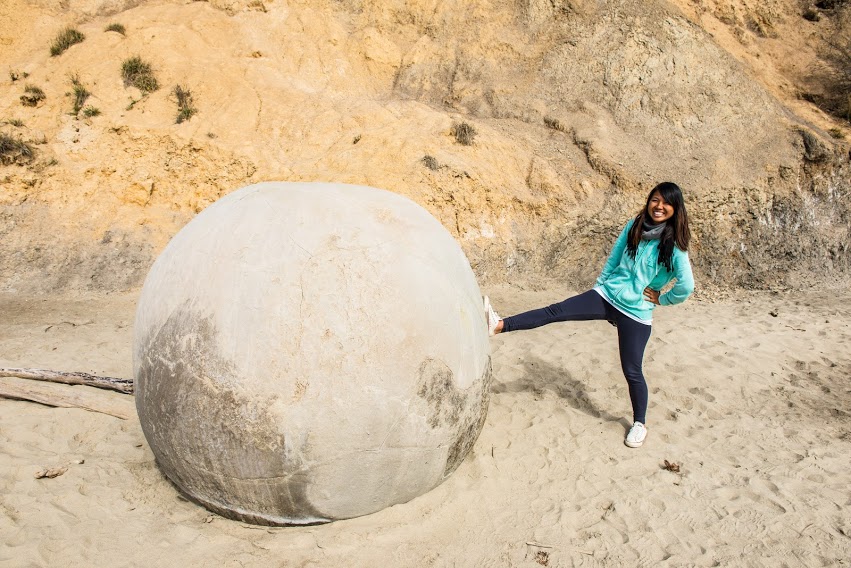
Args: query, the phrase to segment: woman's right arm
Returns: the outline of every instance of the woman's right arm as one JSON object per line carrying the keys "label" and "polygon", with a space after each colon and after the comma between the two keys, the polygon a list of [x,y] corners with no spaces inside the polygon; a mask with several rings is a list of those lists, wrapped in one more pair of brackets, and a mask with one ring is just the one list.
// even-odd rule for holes
{"label": "woman's right arm", "polygon": [[602,271],[596,282],[595,286],[601,286],[618,265],[625,250],[627,245],[628,233],[634,221],[629,221],[621,232],[614,244]]}

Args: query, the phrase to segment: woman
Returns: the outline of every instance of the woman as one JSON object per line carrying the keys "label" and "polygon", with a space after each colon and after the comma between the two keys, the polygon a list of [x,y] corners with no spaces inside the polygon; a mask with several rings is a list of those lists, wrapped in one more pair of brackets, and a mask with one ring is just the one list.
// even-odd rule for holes
{"label": "woman", "polygon": [[[632,405],[634,422],[625,439],[625,445],[634,448],[641,447],[646,436],[646,413],[648,402],[648,391],[642,369],[644,351],[651,332],[652,312],[656,305],[674,305],[685,301],[693,292],[694,282],[687,252],[690,236],[687,213],[680,188],[675,183],[665,182],[656,186],[649,194],[645,206],[625,227],[616,241],[601,274],[592,290],[547,307],[500,319],[485,296],[484,303],[490,334],[531,329],[551,323],[565,321],[607,320],[617,327],[621,366],[627,381]],[[660,291],[675,278],[676,284],[663,295]]]}

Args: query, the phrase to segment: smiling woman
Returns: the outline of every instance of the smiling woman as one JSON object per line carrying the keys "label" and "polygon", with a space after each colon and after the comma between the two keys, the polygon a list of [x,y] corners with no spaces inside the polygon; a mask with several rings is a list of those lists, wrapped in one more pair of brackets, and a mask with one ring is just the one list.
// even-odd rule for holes
{"label": "smiling woman", "polygon": [[651,195],[647,208],[647,212],[651,217],[654,223],[661,223],[668,220],[674,215],[674,207],[666,201],[658,191],[654,191]]}
{"label": "smiling woman", "polygon": [[[652,312],[656,305],[674,305],[684,301],[693,293],[694,283],[687,251],[690,238],[687,213],[680,187],[673,183],[665,182],[654,187],[647,198],[646,204],[624,228],[615,243],[594,289],[558,303],[503,319],[499,318],[486,296],[484,303],[490,334],[531,329],[556,322],[571,321],[605,320],[617,327],[621,367],[628,384],[634,422],[625,439],[625,444],[630,447],[641,447],[646,436],[646,414],[648,403],[648,391],[642,368],[644,350],[651,334]],[[661,290],[673,280],[677,280],[672,289],[662,295]]]}

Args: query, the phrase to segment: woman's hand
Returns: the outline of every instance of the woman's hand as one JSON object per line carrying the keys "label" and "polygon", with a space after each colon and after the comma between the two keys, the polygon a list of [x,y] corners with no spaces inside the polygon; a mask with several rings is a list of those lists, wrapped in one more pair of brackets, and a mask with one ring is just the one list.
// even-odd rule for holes
{"label": "woman's hand", "polygon": [[643,292],[645,299],[653,304],[660,305],[659,298],[660,292],[649,287],[646,287]]}

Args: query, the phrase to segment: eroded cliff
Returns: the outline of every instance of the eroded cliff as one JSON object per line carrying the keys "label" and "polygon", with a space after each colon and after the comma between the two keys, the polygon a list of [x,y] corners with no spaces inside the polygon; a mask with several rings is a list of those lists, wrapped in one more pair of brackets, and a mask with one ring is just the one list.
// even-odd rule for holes
{"label": "eroded cliff", "polygon": [[[841,134],[849,130],[798,95],[818,54],[814,42],[822,22],[804,20],[800,2],[544,0],[387,0],[210,0],[6,0],[0,9],[0,132],[32,149],[32,156],[10,153],[0,169],[0,288],[41,292],[127,289],[139,285],[160,249],[189,218],[219,197],[246,184],[267,180],[333,181],[372,185],[407,195],[430,210],[460,241],[481,281],[543,286],[555,280],[582,287],[593,281],[614,236],[657,181],[674,180],[686,190],[695,236],[693,259],[699,283],[718,288],[799,286],[837,282],[849,269],[849,153]],[[124,84],[121,64],[134,55],[151,64],[160,87],[149,93]],[[86,38],[53,57],[49,46],[65,25],[80,31]],[[177,124],[176,85],[190,91],[195,114]],[[22,103],[28,86],[45,94],[33,107]],[[472,141],[455,135],[462,123],[473,127]],[[90,94],[74,113],[78,84]],[[123,32],[105,30],[110,24],[122,24]]]}

